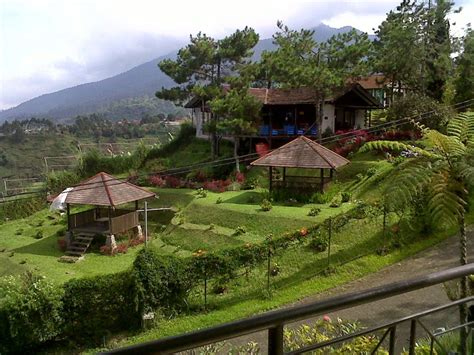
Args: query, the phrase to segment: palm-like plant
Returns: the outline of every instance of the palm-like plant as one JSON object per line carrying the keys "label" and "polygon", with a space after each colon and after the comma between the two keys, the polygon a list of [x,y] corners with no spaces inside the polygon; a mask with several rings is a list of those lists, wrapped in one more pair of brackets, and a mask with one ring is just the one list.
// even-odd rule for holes
{"label": "palm-like plant", "polygon": [[[434,224],[445,226],[458,225],[460,230],[460,260],[461,266],[467,264],[467,238],[465,228],[465,215],[468,204],[469,191],[474,185],[474,112],[460,113],[449,121],[446,135],[435,130],[431,130],[415,123],[422,131],[424,140],[424,148],[415,147],[401,142],[385,141],[376,141],[367,143],[362,147],[361,151],[378,150],[389,150],[398,152],[407,151],[412,153],[413,157],[407,160],[398,166],[391,184],[386,191],[386,202],[396,208],[406,208],[420,193],[424,193],[427,199],[427,213]],[[460,298],[467,297],[468,280],[466,276],[460,283]],[[465,327],[461,332],[461,353],[466,354],[467,333]],[[466,306],[461,306],[460,311],[460,321],[466,324],[467,314]]]}

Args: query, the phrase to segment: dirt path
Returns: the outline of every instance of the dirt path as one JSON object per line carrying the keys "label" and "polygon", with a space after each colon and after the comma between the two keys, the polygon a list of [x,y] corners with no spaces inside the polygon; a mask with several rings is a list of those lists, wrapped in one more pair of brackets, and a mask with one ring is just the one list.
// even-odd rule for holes
{"label": "dirt path", "polygon": [[[424,251],[401,262],[385,268],[380,271],[320,294],[306,298],[288,306],[289,307],[313,302],[333,296],[362,290],[446,269],[459,265],[459,246],[458,237],[454,236]],[[442,284],[426,288],[346,310],[339,311],[328,315],[333,319],[339,318],[349,320],[357,320],[367,327],[374,326],[447,303],[449,300]],[[425,318],[423,323],[431,330],[441,327],[446,327],[458,323],[458,314],[456,308]],[[241,344],[250,341],[256,341],[265,348],[267,335],[265,331],[255,334],[235,339],[235,343]],[[408,325],[397,329],[397,352],[406,346],[409,335]],[[474,249],[474,231],[472,227],[468,231],[468,241],[469,255],[473,255]],[[295,326],[305,323],[311,323],[312,319],[290,325]],[[420,329],[419,334],[424,335]]]}

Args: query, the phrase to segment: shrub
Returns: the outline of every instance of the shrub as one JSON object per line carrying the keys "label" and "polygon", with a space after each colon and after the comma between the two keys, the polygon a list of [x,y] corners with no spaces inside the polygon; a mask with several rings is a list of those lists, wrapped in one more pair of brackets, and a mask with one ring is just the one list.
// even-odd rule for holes
{"label": "shrub", "polygon": [[34,236],[35,239],[42,239],[44,237],[43,232],[44,231],[39,230],[41,231],[37,231],[37,232]]}
{"label": "shrub", "polygon": [[330,205],[329,206],[333,208],[335,208],[340,207],[342,203],[342,199],[341,194],[337,194],[331,201]]}
{"label": "shrub", "polygon": [[65,188],[73,186],[80,182],[81,178],[76,172],[66,171],[61,171],[59,172],[53,172],[48,174],[46,180],[46,186],[48,191],[52,193],[58,193],[62,192]]}
{"label": "shrub", "polygon": [[64,285],[63,310],[66,334],[74,339],[91,340],[99,340],[103,336],[113,331],[125,330],[140,326],[141,315],[137,311],[136,296],[133,279],[129,271],[113,274],[103,275],[89,278],[75,279],[69,281]]}
{"label": "shrub", "polygon": [[362,173],[358,173],[355,177],[356,181],[359,182],[363,180],[364,180],[364,175]]}
{"label": "shrub", "polygon": [[326,194],[319,192],[315,192],[311,197],[311,202],[317,204],[324,204],[328,202],[328,197]]}
{"label": "shrub", "polygon": [[54,338],[62,332],[63,320],[61,316],[62,302],[62,290],[42,277],[28,273],[18,277],[11,276],[0,279],[0,340],[0,353],[26,353],[33,350],[40,344]]}
{"label": "shrub", "polygon": [[158,187],[164,187],[166,186],[166,182],[161,176],[157,175],[151,175],[148,180],[150,184],[150,185]]}
{"label": "shrub", "polygon": [[268,199],[264,199],[261,203],[261,205],[260,203],[261,210],[266,212],[271,210],[272,208],[272,204]]}
{"label": "shrub", "polygon": [[366,176],[368,177],[371,177],[375,175],[377,173],[377,169],[374,167],[369,168],[366,172]]}
{"label": "shrub", "polygon": [[346,191],[341,193],[341,199],[342,203],[344,203],[349,202],[352,196],[353,195],[349,192]]}
{"label": "shrub", "polygon": [[273,263],[273,264],[270,269],[270,275],[274,277],[275,276],[277,276],[280,272],[280,268],[278,264],[277,263]]}
{"label": "shrub", "polygon": [[220,197],[216,200],[216,204],[221,204],[223,201],[224,200]]}
{"label": "shrub", "polygon": [[319,234],[317,235],[315,235],[310,241],[308,245],[310,248],[318,252],[322,252],[326,250],[328,246],[328,240],[323,236]]}
{"label": "shrub", "polygon": [[184,259],[166,255],[160,255],[151,248],[140,250],[133,264],[132,273],[140,310],[142,314],[151,310],[162,309],[168,310],[175,309],[179,309],[186,304],[186,299],[192,283],[191,281],[194,275],[188,274]]}
{"label": "shrub", "polygon": [[206,198],[207,196],[207,190],[206,192],[203,188],[199,188],[195,193],[196,197],[199,198]]}
{"label": "shrub", "polygon": [[316,207],[311,207],[310,211],[308,212],[308,216],[313,216],[313,217],[318,215],[321,211],[321,209]]}
{"label": "shrub", "polygon": [[116,249],[116,253],[120,253],[124,254],[127,253],[128,249],[128,244],[126,243],[121,243],[117,245]]}
{"label": "shrub", "polygon": [[63,239],[58,239],[57,241],[59,250],[63,252],[66,251],[67,245],[66,246],[66,241]]}

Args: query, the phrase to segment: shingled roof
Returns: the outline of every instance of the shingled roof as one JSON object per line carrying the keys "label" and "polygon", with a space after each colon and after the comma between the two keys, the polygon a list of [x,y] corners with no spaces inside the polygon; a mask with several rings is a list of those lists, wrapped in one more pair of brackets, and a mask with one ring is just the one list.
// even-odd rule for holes
{"label": "shingled roof", "polygon": [[251,165],[258,166],[297,168],[311,168],[336,169],[350,163],[350,161],[330,150],[304,136],[300,136],[290,142],[258,159],[251,163]]}
{"label": "shingled roof", "polygon": [[154,197],[156,194],[125,181],[122,181],[104,172],[101,172],[82,182],[73,188],[67,195],[65,202],[67,204],[79,204],[101,206],[108,206],[112,207],[127,203]]}

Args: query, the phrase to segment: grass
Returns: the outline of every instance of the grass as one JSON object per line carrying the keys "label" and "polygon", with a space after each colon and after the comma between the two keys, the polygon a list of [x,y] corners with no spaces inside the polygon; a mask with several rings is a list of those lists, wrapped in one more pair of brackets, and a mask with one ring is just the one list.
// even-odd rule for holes
{"label": "grass", "polygon": [[[231,300],[226,299],[226,295],[212,296],[210,302],[211,312],[198,312],[187,314],[168,320],[160,320],[158,327],[118,340],[112,341],[108,346],[115,347],[130,345],[204,328],[245,317],[289,304],[303,298],[329,289],[380,270],[387,266],[398,262],[436,244],[455,232],[455,229],[431,235],[427,238],[411,243],[409,248],[398,249],[385,256],[381,256],[371,253],[337,267],[336,271],[328,275],[320,274],[314,278],[315,271],[310,271],[310,264],[305,268],[309,271],[297,274],[298,281],[292,282],[286,282],[284,273],[279,279],[272,281],[274,291],[270,297],[262,289],[254,291],[251,297]],[[301,261],[307,256],[303,254],[299,256],[286,256],[296,258]],[[256,279],[250,281],[256,285],[260,285]]]}

